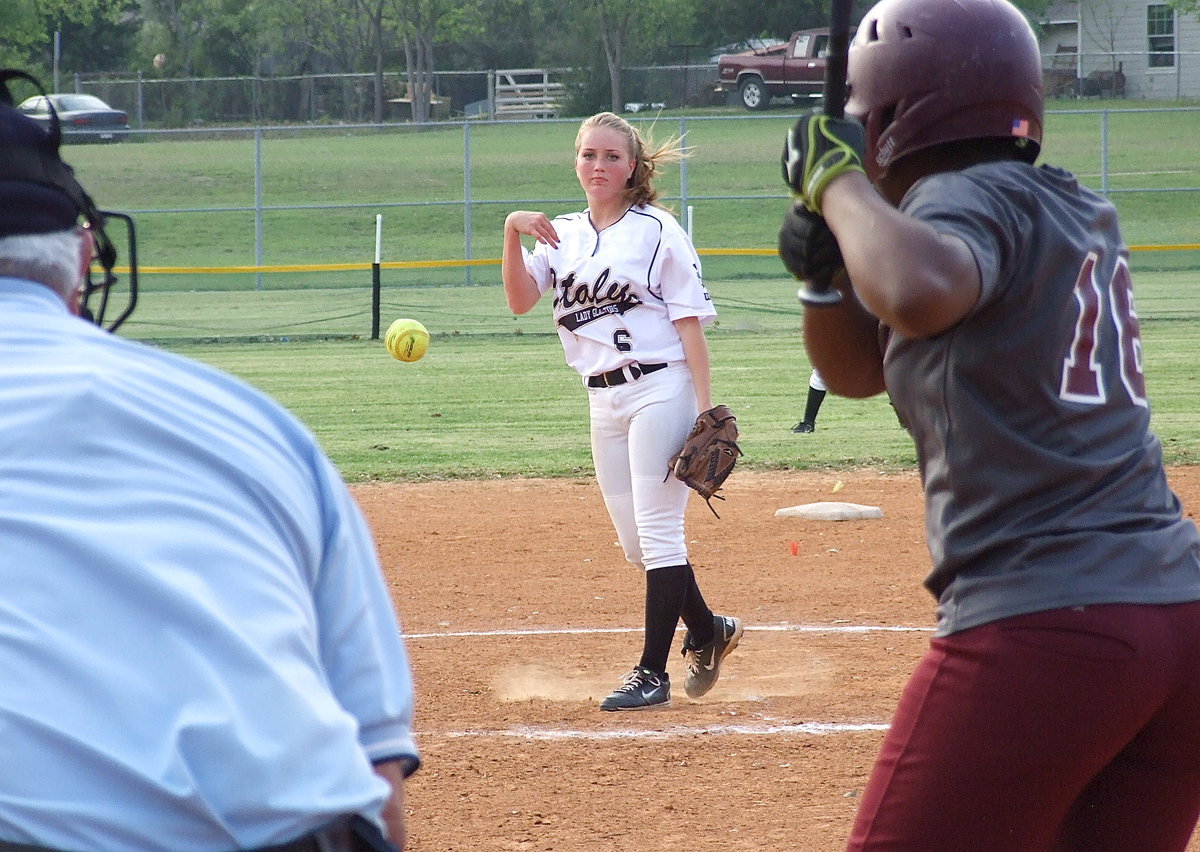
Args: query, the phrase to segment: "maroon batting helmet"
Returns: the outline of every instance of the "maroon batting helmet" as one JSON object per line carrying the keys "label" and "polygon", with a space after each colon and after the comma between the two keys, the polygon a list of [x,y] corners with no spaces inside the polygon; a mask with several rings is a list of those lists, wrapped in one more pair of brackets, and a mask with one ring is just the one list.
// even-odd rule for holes
{"label": "maroon batting helmet", "polygon": [[1036,37],[1022,12],[1005,0],[882,0],[863,17],[849,50],[846,112],[862,121],[867,131],[866,170],[872,181],[884,176],[892,162],[909,153],[938,144],[968,139],[994,137],[1014,138],[1020,155],[1032,163],[1041,148],[1044,110],[1040,53]]}

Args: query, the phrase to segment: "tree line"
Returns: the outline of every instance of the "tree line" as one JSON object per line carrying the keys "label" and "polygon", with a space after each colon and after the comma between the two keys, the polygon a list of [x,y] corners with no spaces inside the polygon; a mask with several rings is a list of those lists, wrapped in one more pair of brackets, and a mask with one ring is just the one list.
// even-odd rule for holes
{"label": "tree line", "polygon": [[[242,76],[281,76],[317,73],[367,73],[376,75],[375,120],[384,117],[383,72],[404,70],[416,120],[427,120],[435,71],[549,67],[578,69],[585,106],[614,109],[622,103],[622,69],[630,66],[697,63],[724,46],[787,36],[794,30],[823,26],[829,17],[827,0],[482,0],[3,0],[0,4],[0,65],[31,70],[48,83],[54,67],[64,73],[126,72],[169,77]],[[1017,0],[1036,21],[1050,0]],[[1181,10],[1194,11],[1197,0],[1175,0]],[[860,0],[855,10],[857,19],[872,4]]]}

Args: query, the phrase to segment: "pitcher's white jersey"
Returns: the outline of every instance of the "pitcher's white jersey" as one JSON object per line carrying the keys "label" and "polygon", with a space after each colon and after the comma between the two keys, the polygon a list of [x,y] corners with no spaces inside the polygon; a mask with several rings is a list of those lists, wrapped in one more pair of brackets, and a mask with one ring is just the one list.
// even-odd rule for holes
{"label": "pitcher's white jersey", "polygon": [[557,217],[552,221],[560,240],[557,249],[541,243],[524,260],[541,293],[553,289],[553,314],[568,364],[584,376],[595,375],[633,363],[668,363],[684,361],[683,348],[672,321],[693,315],[705,325],[717,316],[709,294],[702,281],[700,261],[685,231],[669,212],[652,206],[634,206],[617,222],[597,234],[587,211]]}

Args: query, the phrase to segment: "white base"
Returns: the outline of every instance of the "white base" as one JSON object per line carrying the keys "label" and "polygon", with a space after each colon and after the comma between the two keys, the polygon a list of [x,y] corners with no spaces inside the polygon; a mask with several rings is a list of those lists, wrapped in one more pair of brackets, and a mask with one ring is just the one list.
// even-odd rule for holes
{"label": "white base", "polygon": [[775,513],[775,517],[796,517],[817,520],[851,520],[881,518],[883,515],[882,508],[843,502],[818,502],[779,509]]}

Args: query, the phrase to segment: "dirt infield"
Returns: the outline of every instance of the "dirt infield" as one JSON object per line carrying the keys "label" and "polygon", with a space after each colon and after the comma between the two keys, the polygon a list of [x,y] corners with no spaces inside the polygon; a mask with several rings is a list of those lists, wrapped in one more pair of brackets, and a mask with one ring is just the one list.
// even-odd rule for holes
{"label": "dirt infield", "polygon": [[[676,686],[671,707],[638,713],[602,714],[596,706],[640,655],[643,577],[623,561],[594,480],[512,480],[359,485],[353,490],[373,526],[411,653],[418,692],[417,730],[426,763],[409,784],[410,849],[420,852],[480,852],[618,850],[840,850],[884,729],[907,674],[928,643],[934,603],[919,584],[928,566],[919,483],[915,475],[883,475],[868,470],[838,473],[734,473],[716,518],[694,497],[688,515],[691,555],[712,608],[745,618],[747,631],[710,696],[695,702],[683,696],[681,659],[676,652],[669,667]],[[883,518],[858,521],[817,521],[774,517],[777,509],[818,501],[842,501],[881,507]],[[1200,468],[1176,468],[1170,480],[1190,513],[1200,502]]]}

